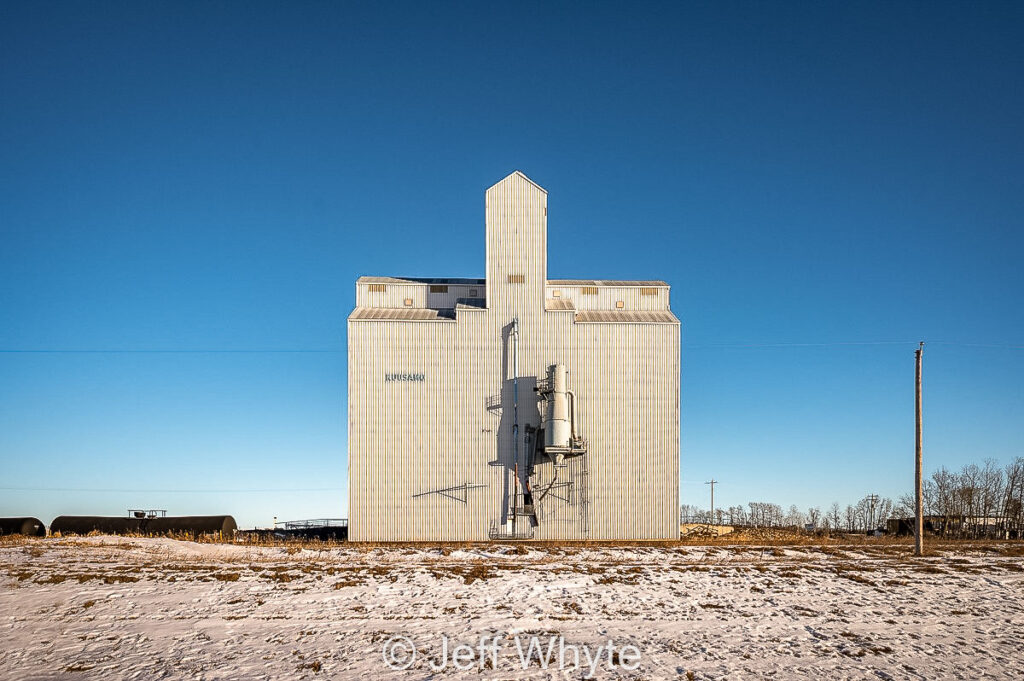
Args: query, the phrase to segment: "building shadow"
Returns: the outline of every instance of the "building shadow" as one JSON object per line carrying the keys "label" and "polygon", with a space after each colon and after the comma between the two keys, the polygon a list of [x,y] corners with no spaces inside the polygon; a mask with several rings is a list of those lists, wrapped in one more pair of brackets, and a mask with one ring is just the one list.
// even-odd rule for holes
{"label": "building shadow", "polygon": [[[536,390],[538,377],[523,374],[521,354],[519,365],[519,377],[514,376],[514,344],[512,335],[513,323],[502,328],[502,351],[500,400],[501,412],[499,423],[495,433],[497,458],[492,464],[502,468],[502,483],[500,525],[508,525],[511,520],[511,509],[516,491],[515,479],[516,473],[516,443],[518,443],[518,472],[519,478],[518,493],[522,494],[528,483],[527,470],[530,456],[525,435],[527,425],[537,428],[541,421]],[[518,432],[514,434],[515,428],[518,414]],[[520,347],[523,340],[520,329]]]}

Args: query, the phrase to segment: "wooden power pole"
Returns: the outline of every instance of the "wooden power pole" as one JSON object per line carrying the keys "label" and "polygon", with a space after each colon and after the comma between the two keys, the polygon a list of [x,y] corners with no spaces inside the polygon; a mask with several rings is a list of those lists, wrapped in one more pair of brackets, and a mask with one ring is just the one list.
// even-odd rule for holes
{"label": "wooden power pole", "polygon": [[715,512],[714,499],[714,485],[719,481],[712,479],[704,484],[710,484],[711,494],[711,520],[710,525],[716,525],[714,516]]}
{"label": "wooden power pole", "polygon": [[919,556],[923,555],[923,518],[922,449],[922,356],[924,343],[922,341],[915,352],[916,360],[916,397],[915,404],[916,426],[915,451],[915,555]]}

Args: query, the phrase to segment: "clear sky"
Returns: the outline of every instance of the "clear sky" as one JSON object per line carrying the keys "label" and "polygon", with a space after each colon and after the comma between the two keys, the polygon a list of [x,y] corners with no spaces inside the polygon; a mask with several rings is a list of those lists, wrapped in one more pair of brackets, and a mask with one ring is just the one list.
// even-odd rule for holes
{"label": "clear sky", "polygon": [[2,2],[0,20],[0,515],[121,514],[129,507],[160,507],[175,513],[233,513],[243,526],[347,514],[345,324],[359,274],[482,277],[484,268],[483,190],[517,168],[549,191],[549,277],[668,280],[683,327],[682,501],[707,504],[706,479],[718,478],[717,506],[760,500],[805,507],[910,491],[913,473],[913,349],[925,340],[925,469],[1024,455],[1024,3],[607,3]]}

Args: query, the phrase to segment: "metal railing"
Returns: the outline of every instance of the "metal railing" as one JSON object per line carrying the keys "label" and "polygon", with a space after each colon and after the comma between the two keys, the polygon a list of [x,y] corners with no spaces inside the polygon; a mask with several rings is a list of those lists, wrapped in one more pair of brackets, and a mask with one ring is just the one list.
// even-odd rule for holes
{"label": "metal railing", "polygon": [[325,518],[323,519],[314,519],[287,521],[282,522],[285,530],[300,530],[320,528],[348,528],[348,519]]}

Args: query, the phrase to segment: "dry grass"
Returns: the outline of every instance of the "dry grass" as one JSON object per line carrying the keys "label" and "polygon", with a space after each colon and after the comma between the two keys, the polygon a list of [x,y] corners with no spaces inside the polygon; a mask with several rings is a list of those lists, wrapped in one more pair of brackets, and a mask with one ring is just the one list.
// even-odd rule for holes
{"label": "dry grass", "polygon": [[[305,551],[328,552],[339,548],[368,553],[377,550],[437,551],[441,556],[449,556],[453,551],[494,550],[499,547],[505,547],[509,555],[525,555],[533,550],[558,556],[569,554],[581,549],[631,548],[635,550],[672,549],[683,554],[688,547],[699,546],[729,548],[737,551],[767,549],[776,557],[781,557],[783,547],[809,548],[842,554],[846,549],[881,555],[912,552],[913,539],[908,537],[870,537],[858,534],[813,534],[773,528],[740,528],[730,534],[715,538],[638,541],[563,541],[425,542],[347,542],[251,535],[238,535],[233,538],[222,538],[215,534],[194,536],[183,533],[160,535],[178,540],[206,544],[285,548],[287,555],[298,555]],[[936,556],[944,551],[976,551],[1011,557],[1024,557],[1024,540],[991,540],[947,539],[927,538],[926,550]],[[30,538],[19,535],[0,536],[0,546],[26,546],[35,558],[40,556],[48,543],[61,537],[57,534],[47,538]],[[131,539],[146,537],[151,535],[130,534],[117,536],[126,542],[104,544],[110,548],[129,548]],[[104,536],[94,532],[88,536]]]}
{"label": "dry grass", "polygon": [[[207,550],[194,563],[168,542],[144,542],[132,537],[117,537],[99,542],[81,539],[0,539],[0,549],[6,548],[9,560],[0,563],[0,575],[5,573],[12,581],[25,586],[97,581],[110,584],[147,580],[174,581],[235,582],[243,579],[273,582],[292,590],[306,586],[308,578],[322,581],[336,589],[364,586],[373,582],[408,580],[424,574],[469,585],[506,576],[510,571],[541,570],[592,576],[595,584],[643,585],[653,571],[754,573],[791,582],[816,578],[816,573],[833,573],[847,580],[875,588],[902,586],[908,582],[888,577],[905,577],[914,573],[950,575],[1024,571],[1024,542],[935,542],[928,545],[931,557],[923,560],[912,555],[912,544],[906,541],[867,541],[825,544],[745,543],[708,542],[706,549],[696,549],[688,542],[565,542],[336,544],[313,541],[212,543],[255,547],[251,550]],[[80,554],[87,561],[101,566],[97,570],[67,563],[68,556]],[[751,589],[756,593],[768,587],[761,583]]]}
{"label": "dry grass", "polygon": [[39,538],[33,538],[18,534],[12,535],[0,535],[0,547],[24,546],[27,544],[37,544],[42,540]]}
{"label": "dry grass", "polygon": [[67,578],[67,576],[63,574],[53,574],[36,580],[35,579],[35,583],[40,584],[58,584],[64,582]]}
{"label": "dry grass", "polygon": [[945,570],[938,566],[929,564],[923,564],[915,563],[914,566],[917,571],[930,574],[947,574],[946,570]]}
{"label": "dry grass", "polygon": [[226,573],[218,572],[213,574],[214,578],[220,581],[224,581],[233,582],[238,581],[240,577],[240,573]]}
{"label": "dry grass", "polygon": [[836,575],[855,582],[874,587],[876,583],[869,579],[855,572],[845,571],[837,571]]}
{"label": "dry grass", "polygon": [[63,671],[71,673],[72,672],[84,672],[92,670],[94,667],[94,665],[82,664],[76,664],[78,663],[66,666]]}

